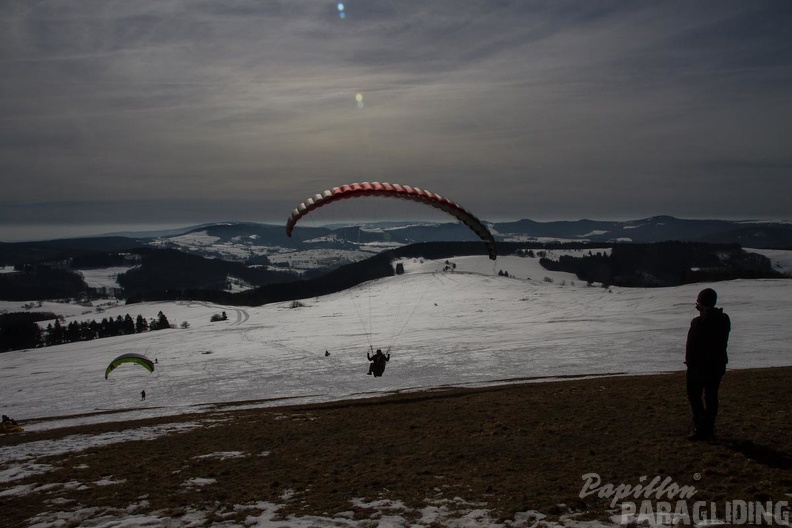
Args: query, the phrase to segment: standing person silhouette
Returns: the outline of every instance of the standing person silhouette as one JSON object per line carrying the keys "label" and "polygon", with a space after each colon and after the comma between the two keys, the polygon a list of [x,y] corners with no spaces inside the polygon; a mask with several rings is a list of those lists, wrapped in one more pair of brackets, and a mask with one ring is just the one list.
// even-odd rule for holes
{"label": "standing person silhouette", "polygon": [[715,423],[719,406],[718,394],[721,381],[725,373],[728,361],[727,348],[731,325],[729,316],[723,312],[723,308],[716,308],[717,294],[712,288],[706,288],[699,293],[696,302],[696,308],[701,314],[692,320],[687,336],[685,362],[687,366],[686,389],[693,417],[693,431],[687,438],[694,441],[715,439]]}

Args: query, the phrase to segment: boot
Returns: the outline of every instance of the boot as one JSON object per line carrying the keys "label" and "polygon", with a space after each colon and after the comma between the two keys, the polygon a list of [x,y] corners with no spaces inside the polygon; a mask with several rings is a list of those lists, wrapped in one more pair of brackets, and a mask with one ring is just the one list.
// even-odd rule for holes
{"label": "boot", "polygon": [[708,439],[709,437],[707,425],[705,419],[702,417],[695,417],[693,423],[693,427],[691,432],[688,436],[687,439],[691,441],[703,441]]}

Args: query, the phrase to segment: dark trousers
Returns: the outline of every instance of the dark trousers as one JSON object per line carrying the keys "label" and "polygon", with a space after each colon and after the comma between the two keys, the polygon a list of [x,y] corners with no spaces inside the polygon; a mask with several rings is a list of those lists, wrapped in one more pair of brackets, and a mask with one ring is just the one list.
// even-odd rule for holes
{"label": "dark trousers", "polygon": [[712,368],[689,367],[687,371],[687,394],[696,428],[706,433],[713,433],[719,405],[718,394],[720,384],[726,368],[721,366]]}

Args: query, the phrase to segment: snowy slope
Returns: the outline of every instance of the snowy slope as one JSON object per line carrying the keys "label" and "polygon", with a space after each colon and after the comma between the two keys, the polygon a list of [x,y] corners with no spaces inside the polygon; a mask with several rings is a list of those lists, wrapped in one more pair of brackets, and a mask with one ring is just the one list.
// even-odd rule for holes
{"label": "snowy slope", "polygon": [[[583,374],[640,373],[681,370],[684,341],[699,285],[660,289],[629,289],[589,287],[567,274],[546,272],[534,258],[505,257],[494,264],[484,257],[451,258],[456,271],[442,271],[446,262],[405,260],[407,273],[326,297],[301,300],[300,308],[284,303],[255,307],[215,306],[197,302],[108,305],[98,315],[87,308],[46,302],[41,309],[67,315],[66,322],[129,314],[152,318],[163,310],[175,329],[0,354],[0,390],[4,413],[25,421],[28,431],[76,423],[182,413],[221,402],[244,402],[248,405],[268,405],[359,397],[379,393],[455,385],[478,385],[530,378]],[[731,368],[740,368],[792,364],[788,344],[792,339],[789,321],[792,280],[738,280],[714,285],[735,326],[730,346]],[[153,375],[132,364],[117,368],[106,381],[103,371],[111,359],[126,352],[138,352],[158,361]],[[392,359],[382,379],[365,376],[369,347],[391,349]],[[225,310],[229,320],[210,323],[210,316]],[[140,402],[139,391],[146,390],[148,398]],[[508,270],[510,277],[498,277],[499,270]],[[63,417],[59,420],[37,421],[46,417]],[[19,308],[5,302],[1,309]]]}

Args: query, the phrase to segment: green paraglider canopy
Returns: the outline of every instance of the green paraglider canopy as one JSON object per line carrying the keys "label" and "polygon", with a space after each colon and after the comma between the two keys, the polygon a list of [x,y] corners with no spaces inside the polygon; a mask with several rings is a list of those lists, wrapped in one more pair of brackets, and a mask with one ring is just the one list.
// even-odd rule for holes
{"label": "green paraglider canopy", "polygon": [[135,353],[127,353],[119,356],[112,361],[108,366],[105,372],[105,379],[107,379],[111,371],[120,365],[126,363],[135,363],[145,368],[150,372],[153,372],[155,367],[153,362],[144,355]]}

